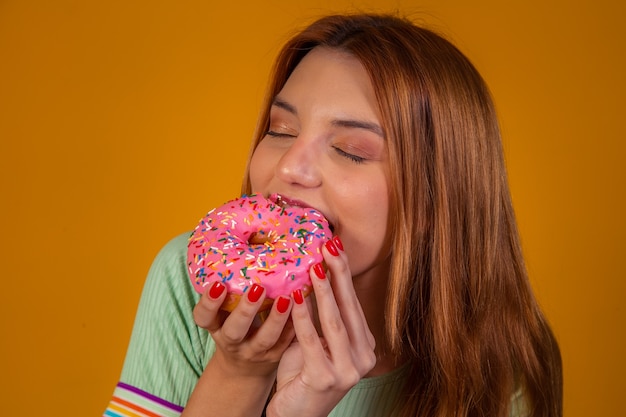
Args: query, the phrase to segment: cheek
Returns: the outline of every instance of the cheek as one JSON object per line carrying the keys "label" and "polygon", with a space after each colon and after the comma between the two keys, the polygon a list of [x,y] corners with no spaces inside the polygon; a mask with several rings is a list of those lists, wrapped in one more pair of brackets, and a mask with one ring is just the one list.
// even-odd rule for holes
{"label": "cheek", "polygon": [[349,261],[351,270],[354,276],[360,275],[367,271],[380,265],[389,257],[390,252],[389,231],[387,225],[386,213],[379,209],[370,210],[359,212],[361,222],[357,225],[352,225],[348,241],[345,246]]}
{"label": "cheek", "polygon": [[388,219],[389,209],[388,187],[385,174],[378,171],[375,171],[359,181],[354,181],[351,190],[345,189],[343,195],[349,196],[349,200],[352,204],[352,208],[358,215],[359,220],[365,228],[376,230],[378,232],[386,230],[386,224]]}
{"label": "cheek", "polygon": [[272,172],[272,165],[270,159],[265,151],[263,146],[259,145],[255,150],[250,161],[249,174],[252,192],[260,192],[267,182],[271,178]]}
{"label": "cheek", "polygon": [[378,263],[389,255],[389,242],[390,232],[388,228],[389,212],[389,203],[387,195],[387,184],[378,176],[373,176],[366,182],[367,186],[354,184],[351,191],[344,189],[341,194],[343,198],[342,215],[346,229],[344,232],[351,243],[350,254],[351,266],[357,270],[366,269],[372,263]]}
{"label": "cheek", "polygon": [[387,202],[382,199],[365,202],[363,206],[358,210],[360,222],[358,229],[362,239],[366,241],[371,250],[378,252],[387,240],[388,234],[388,209]]}

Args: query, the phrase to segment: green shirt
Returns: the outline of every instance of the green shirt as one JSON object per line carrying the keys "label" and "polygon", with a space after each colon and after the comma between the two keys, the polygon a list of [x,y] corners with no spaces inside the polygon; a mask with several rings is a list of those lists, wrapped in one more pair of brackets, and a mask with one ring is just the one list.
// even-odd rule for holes
{"label": "green shirt", "polygon": [[[215,345],[208,332],[196,326],[193,317],[193,310],[200,296],[194,289],[187,273],[186,262],[187,241],[189,233],[174,238],[161,250],[150,269],[141,298],[120,382],[104,416],[128,416],[140,409],[161,415],[178,416],[191,394],[209,359],[215,351]],[[408,376],[408,367],[404,366],[386,375],[363,379],[353,387],[331,413],[332,417],[347,416],[376,417],[393,415],[393,407]],[[512,398],[511,416],[524,416],[522,396],[517,392]],[[238,393],[233,393],[234,402]]]}
{"label": "green shirt", "polygon": [[[186,268],[187,239],[190,234],[184,234],[170,241],[157,256],[149,272],[142,295],[121,377],[122,382],[174,404],[184,406],[191,394],[205,366],[215,349],[215,345],[208,332],[196,326],[192,313],[200,295],[194,290]],[[409,370],[405,367],[382,376],[363,379],[347,394],[330,415],[335,416],[382,416],[389,415]]]}

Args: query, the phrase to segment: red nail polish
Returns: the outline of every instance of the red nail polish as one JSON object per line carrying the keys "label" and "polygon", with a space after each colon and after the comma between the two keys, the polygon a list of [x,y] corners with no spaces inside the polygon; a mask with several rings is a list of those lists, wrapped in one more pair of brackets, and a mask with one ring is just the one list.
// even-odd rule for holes
{"label": "red nail polish", "polygon": [[328,251],[334,256],[338,256],[339,254],[338,250],[333,241],[332,240],[328,240],[325,245]]}
{"label": "red nail polish", "polygon": [[217,281],[212,284],[212,285],[209,291],[209,297],[213,299],[215,299],[219,298],[226,288],[225,285],[218,281]]}
{"label": "red nail polish", "polygon": [[290,303],[290,299],[282,296],[280,296],[277,301],[277,310],[280,314],[284,313],[288,310]]}
{"label": "red nail polish", "polygon": [[344,250],[343,244],[339,236],[334,236],[332,240],[333,240],[337,248],[342,251]]}
{"label": "red nail polish", "polygon": [[326,277],[326,275],[322,264],[320,263],[318,263],[313,266],[314,272],[317,277],[321,279],[325,279]]}
{"label": "red nail polish", "polygon": [[252,303],[254,303],[258,301],[262,294],[264,290],[260,285],[256,284],[254,284],[248,291],[248,300]]}
{"label": "red nail polish", "polygon": [[293,298],[296,304],[302,304],[304,301],[303,295],[301,290],[300,289],[293,291]]}

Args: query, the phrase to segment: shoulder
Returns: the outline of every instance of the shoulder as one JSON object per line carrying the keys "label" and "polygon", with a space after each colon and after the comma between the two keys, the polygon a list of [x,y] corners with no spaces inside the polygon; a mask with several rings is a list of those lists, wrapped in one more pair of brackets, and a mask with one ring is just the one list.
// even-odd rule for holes
{"label": "shoulder", "polygon": [[186,259],[188,232],[172,239],[162,247],[152,264],[144,285],[122,373],[121,382],[175,404],[182,405],[186,403],[213,349],[213,344],[207,332],[196,325],[193,318],[193,310],[200,296],[194,289],[187,272]]}
{"label": "shoulder", "polygon": [[150,268],[144,289],[144,296],[149,295],[156,291],[162,296],[166,293],[192,299],[196,298],[195,293],[190,282],[186,264],[187,250],[187,244],[190,233],[185,233],[175,237],[165,244],[158,253],[153,262]]}
{"label": "shoulder", "polygon": [[143,333],[151,339],[162,339],[178,333],[177,340],[189,339],[187,337],[183,338],[181,333],[197,334],[198,330],[193,319],[193,310],[200,297],[193,287],[187,271],[187,242],[189,233],[177,236],[164,245],[155,258],[148,273],[141,296],[135,322],[134,334]]}
{"label": "shoulder", "polygon": [[148,316],[141,318],[162,325],[161,320],[166,319],[171,320],[192,319],[191,314],[182,314],[182,312],[190,312],[201,296],[194,290],[187,271],[187,243],[190,233],[184,233],[173,238],[163,246],[151,264],[144,286],[140,301],[139,316]]}
{"label": "shoulder", "polygon": [[154,261],[151,269],[158,267],[162,268],[167,267],[172,267],[180,265],[185,265],[186,261],[187,247],[190,231],[177,236],[168,241],[159,251]]}

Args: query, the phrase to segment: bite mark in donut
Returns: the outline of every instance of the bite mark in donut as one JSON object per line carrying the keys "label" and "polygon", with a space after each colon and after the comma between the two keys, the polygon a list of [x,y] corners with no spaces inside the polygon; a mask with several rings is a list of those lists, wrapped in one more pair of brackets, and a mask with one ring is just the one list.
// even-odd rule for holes
{"label": "bite mark in donut", "polygon": [[253,194],[232,200],[212,210],[203,217],[189,238],[187,256],[188,270],[195,290],[202,294],[215,280],[226,284],[228,292],[227,300],[222,304],[222,309],[232,311],[241,297],[255,282],[266,288],[266,298],[260,310],[268,309],[278,296],[290,296],[297,288],[307,295],[311,290],[309,272],[310,266],[323,260],[321,249],[324,243],[333,236],[328,222],[319,211],[306,207],[284,205],[279,197],[272,201],[260,195]]}

